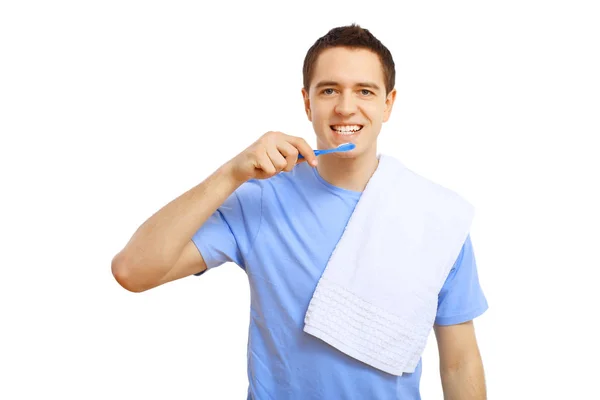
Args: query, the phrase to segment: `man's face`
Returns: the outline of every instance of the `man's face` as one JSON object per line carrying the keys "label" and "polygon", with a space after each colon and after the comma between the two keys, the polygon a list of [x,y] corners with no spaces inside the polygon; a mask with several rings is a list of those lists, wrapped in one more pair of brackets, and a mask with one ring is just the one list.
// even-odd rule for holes
{"label": "man's face", "polygon": [[308,92],[302,89],[307,116],[312,123],[317,137],[317,149],[332,148],[344,143],[351,142],[356,145],[356,149],[346,153],[335,153],[337,157],[353,158],[363,154],[376,155],[376,141],[383,122],[389,120],[396,93],[395,89],[386,95],[382,65],[377,55],[366,49],[351,49],[343,47],[335,47],[323,51],[318,57]]}

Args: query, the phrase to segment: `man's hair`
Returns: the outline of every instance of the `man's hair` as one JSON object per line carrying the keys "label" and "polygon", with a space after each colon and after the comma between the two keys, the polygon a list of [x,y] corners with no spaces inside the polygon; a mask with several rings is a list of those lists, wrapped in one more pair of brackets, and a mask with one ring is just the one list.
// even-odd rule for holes
{"label": "man's hair", "polygon": [[337,47],[346,47],[352,49],[366,49],[371,51],[377,55],[382,65],[386,91],[386,95],[394,89],[395,83],[395,65],[390,51],[372,34],[367,29],[363,28],[356,24],[333,28],[325,35],[317,40],[308,51],[304,59],[303,72],[303,81],[304,89],[308,92],[318,57],[325,49]]}

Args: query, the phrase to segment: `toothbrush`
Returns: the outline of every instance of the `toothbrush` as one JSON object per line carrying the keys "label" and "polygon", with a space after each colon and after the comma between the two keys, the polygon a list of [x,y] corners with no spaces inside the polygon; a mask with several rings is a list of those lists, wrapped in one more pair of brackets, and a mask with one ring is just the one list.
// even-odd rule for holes
{"label": "toothbrush", "polygon": [[[314,151],[315,156],[319,156],[319,155],[337,152],[344,152],[352,150],[357,146],[353,143],[345,143],[333,149],[317,150]],[[305,158],[301,155],[299,155],[298,159],[302,159]]]}

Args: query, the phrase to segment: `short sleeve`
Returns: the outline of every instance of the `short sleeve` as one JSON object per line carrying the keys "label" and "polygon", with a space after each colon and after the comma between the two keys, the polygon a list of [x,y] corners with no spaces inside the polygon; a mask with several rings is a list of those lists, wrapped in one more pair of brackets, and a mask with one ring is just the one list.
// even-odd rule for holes
{"label": "short sleeve", "polygon": [[482,314],[487,310],[488,306],[487,300],[480,285],[477,271],[477,267],[470,235],[468,235],[464,243],[460,253],[443,286],[438,296],[438,307],[435,322],[438,325],[453,325],[469,321]]}
{"label": "short sleeve", "polygon": [[[241,186],[212,214],[204,225],[193,235],[192,240],[205,260],[208,270],[228,262],[232,262],[245,269],[245,255],[249,253],[255,237],[260,226],[261,212],[262,188],[256,181],[249,181]],[[201,275],[205,271],[194,275]]]}

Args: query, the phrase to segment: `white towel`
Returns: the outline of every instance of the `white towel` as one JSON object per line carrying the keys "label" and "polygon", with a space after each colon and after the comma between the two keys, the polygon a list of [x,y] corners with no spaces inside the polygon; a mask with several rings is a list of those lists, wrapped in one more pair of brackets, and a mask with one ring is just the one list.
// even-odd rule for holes
{"label": "white towel", "polygon": [[322,340],[348,355],[378,369],[396,375],[414,372],[424,349],[436,316],[438,295],[469,233],[474,214],[473,206],[454,192],[414,173],[393,157],[380,155],[378,168],[369,181],[318,283],[306,313],[304,331]]}

